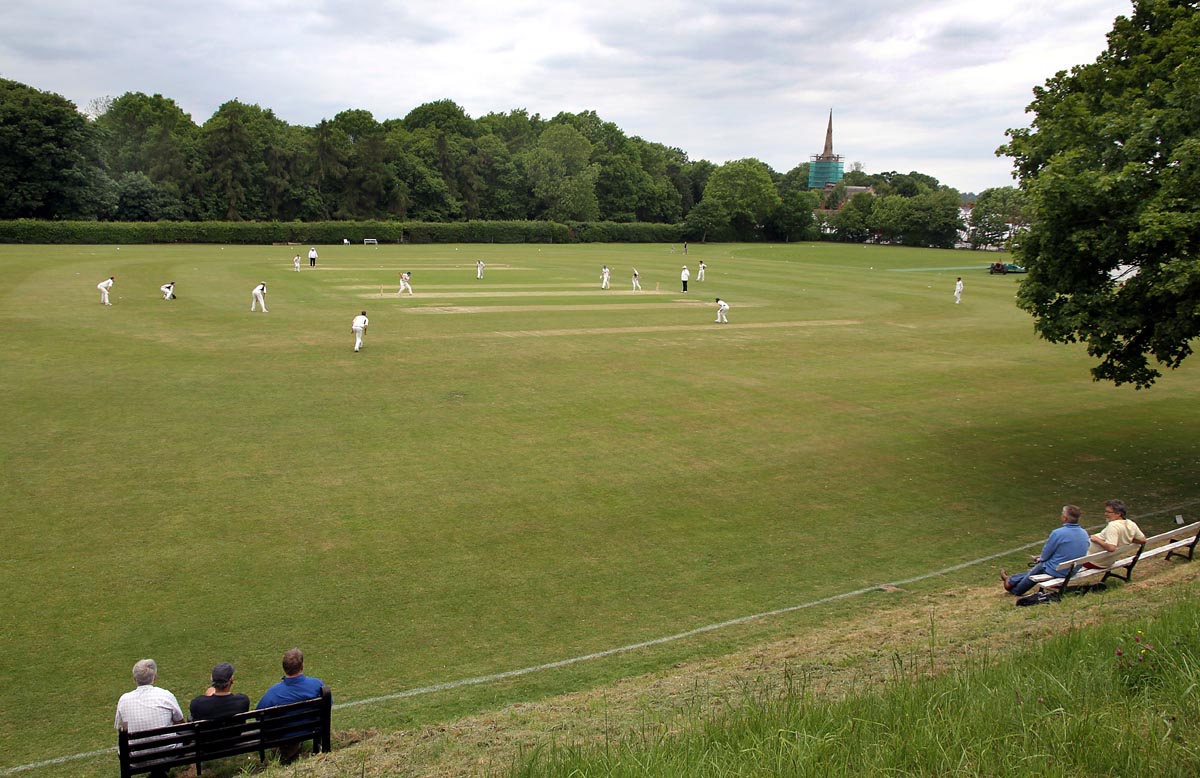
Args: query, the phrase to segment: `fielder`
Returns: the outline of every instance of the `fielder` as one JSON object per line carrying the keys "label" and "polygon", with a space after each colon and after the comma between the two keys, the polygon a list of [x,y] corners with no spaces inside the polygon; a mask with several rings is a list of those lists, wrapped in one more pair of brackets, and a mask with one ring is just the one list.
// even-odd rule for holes
{"label": "fielder", "polygon": [[169,300],[175,298],[174,291],[175,282],[173,281],[160,286],[160,290],[163,294],[163,300]]}
{"label": "fielder", "polygon": [[481,280],[484,278],[484,274],[485,264],[482,260],[477,260],[477,280]]}
{"label": "fielder", "polygon": [[256,306],[260,306],[263,313],[268,312],[265,303],[266,286],[265,282],[261,282],[252,290],[252,306],[251,311],[255,312]]}
{"label": "fielder", "polygon": [[702,261],[698,265],[697,281],[700,282],[704,281],[705,279],[706,264]]}
{"label": "fielder", "polygon": [[632,278],[632,287],[635,292],[641,290],[638,270],[634,267]]}
{"label": "fielder", "polygon": [[301,259],[299,254],[294,256],[293,261],[294,272],[300,272]]}
{"label": "fielder", "polygon": [[363,333],[370,323],[364,309],[358,316],[355,316],[352,322],[352,332],[355,336],[354,352],[359,352],[362,346]]}
{"label": "fielder", "polygon": [[726,314],[730,307],[728,303],[719,298],[715,298],[715,301],[718,307],[717,310],[717,317],[715,321],[717,323],[728,323]]}
{"label": "fielder", "polygon": [[601,289],[610,289],[610,271],[606,264],[602,268],[601,282],[602,280]]}
{"label": "fielder", "polygon": [[413,290],[410,283],[411,273],[407,271],[400,274],[400,287],[397,293],[398,296],[402,294],[406,288],[409,292],[411,297]]}
{"label": "fielder", "polygon": [[109,277],[109,278],[99,283],[97,286],[101,294],[101,301],[103,305],[111,305],[109,298],[109,293],[115,281],[115,277]]}
{"label": "fielder", "polygon": [[963,293],[964,285],[961,277],[958,277],[955,285],[954,294],[955,304],[960,304],[962,295]]}

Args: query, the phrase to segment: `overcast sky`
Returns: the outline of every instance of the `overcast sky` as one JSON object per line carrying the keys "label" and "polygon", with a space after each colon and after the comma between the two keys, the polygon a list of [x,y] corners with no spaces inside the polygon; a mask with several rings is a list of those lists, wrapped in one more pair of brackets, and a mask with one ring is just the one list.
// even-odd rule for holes
{"label": "overcast sky", "polygon": [[171,97],[201,125],[227,99],[259,104],[290,123],[310,126],[345,109],[367,109],[379,120],[402,117],[422,103],[449,98],[474,117],[521,108],[548,118],[562,111],[593,110],[629,134],[682,149],[692,158],[721,162],[755,156],[783,173],[821,151],[829,110],[834,112],[835,152],[869,172],[918,170],[965,192],[1012,184],[1009,160],[993,156],[1009,127],[1027,126],[1031,89],[1059,70],[1095,60],[1117,15],[1132,13],[1130,0],[690,0],[557,0],[359,0],[4,0],[0,5],[0,76],[64,95],[85,110],[93,99],[136,91]]}

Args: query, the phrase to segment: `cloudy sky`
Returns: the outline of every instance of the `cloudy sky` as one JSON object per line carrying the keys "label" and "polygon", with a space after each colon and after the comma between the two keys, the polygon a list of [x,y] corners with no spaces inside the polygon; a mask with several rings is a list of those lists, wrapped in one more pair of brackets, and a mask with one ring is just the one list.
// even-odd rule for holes
{"label": "cloudy sky", "polygon": [[1009,160],[993,156],[1008,127],[1027,126],[1031,89],[1060,69],[1095,60],[1116,15],[1132,13],[1130,0],[696,0],[557,0],[207,0],[5,0],[0,6],[0,76],[63,95],[84,109],[96,98],[136,91],[170,96],[201,125],[227,99],[258,103],[292,124],[311,125],[349,108],[370,110],[378,120],[402,117],[422,103],[449,97],[474,117],[521,108],[548,118],[562,111],[593,110],[631,135],[682,148],[693,159],[723,161],[755,156],[782,173],[821,151],[829,109],[834,111],[835,151],[870,172],[918,170],[966,192],[1011,184]]}

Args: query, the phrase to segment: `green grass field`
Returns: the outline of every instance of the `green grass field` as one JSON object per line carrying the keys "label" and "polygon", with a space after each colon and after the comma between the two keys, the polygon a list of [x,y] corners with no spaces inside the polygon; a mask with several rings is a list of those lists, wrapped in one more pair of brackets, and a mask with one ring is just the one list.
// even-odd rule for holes
{"label": "green grass field", "polygon": [[[658,245],[322,247],[318,270],[292,273],[291,255],[308,247],[0,246],[0,382],[5,400],[0,439],[0,572],[6,625],[0,636],[0,770],[113,746],[112,712],[135,660],[150,655],[185,708],[219,660],[237,665],[236,689],[256,699],[278,676],[281,651],[298,644],[340,704],[567,659],[936,570],[1043,539],[1065,501],[1083,505],[1087,525],[1100,523],[1102,500],[1121,496],[1148,530],[1200,506],[1200,371],[1191,363],[1142,393],[1091,382],[1083,350],[1040,343],[1012,298],[1019,278],[988,275],[983,254],[882,247],[695,245],[687,258]],[[868,600],[794,613],[518,678],[339,709],[334,727],[386,729],[579,688],[803,628]],[[110,775],[116,768],[111,753],[23,774]],[[930,588],[995,576],[990,563],[916,585]],[[353,354],[350,321],[364,307],[371,319],[363,353]],[[679,265],[708,263],[708,279],[679,293]],[[250,290],[266,280],[270,314],[250,313]],[[95,284],[114,274],[113,307],[101,307]],[[416,296],[395,297],[401,270],[412,270]],[[730,325],[714,325],[716,295],[731,302]],[[179,299],[164,303],[157,286],[175,279]],[[644,293],[628,292],[633,266],[641,270]],[[613,268],[613,290],[599,290],[604,263]],[[951,298],[959,274],[967,286],[962,306]],[[483,282],[473,276],[479,257],[489,265]]]}

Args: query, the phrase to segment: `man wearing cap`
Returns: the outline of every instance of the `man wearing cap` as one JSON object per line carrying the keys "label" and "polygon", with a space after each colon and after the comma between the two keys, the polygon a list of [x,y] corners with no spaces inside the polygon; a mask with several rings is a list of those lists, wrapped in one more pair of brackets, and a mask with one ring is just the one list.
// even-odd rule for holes
{"label": "man wearing cap", "polygon": [[687,293],[688,289],[688,283],[690,275],[690,271],[686,265],[683,265],[681,272],[682,293]]}
{"label": "man wearing cap", "polygon": [[243,694],[235,694],[231,692],[234,673],[233,665],[224,662],[213,667],[211,675],[211,685],[204,694],[195,698],[190,702],[189,711],[191,720],[206,720],[217,719],[248,711],[250,707],[250,698]]}
{"label": "man wearing cap", "polygon": [[310,248],[308,255],[310,266],[310,268],[315,268],[317,261],[318,257],[318,253],[315,246]]}

